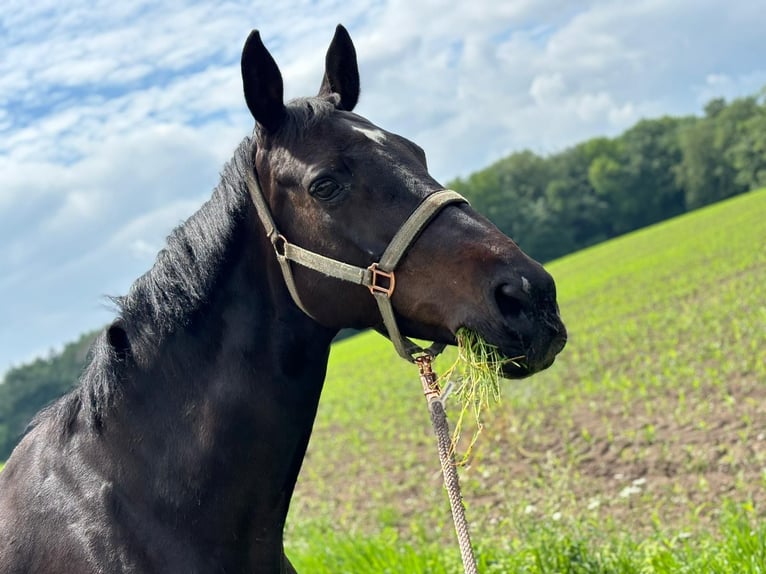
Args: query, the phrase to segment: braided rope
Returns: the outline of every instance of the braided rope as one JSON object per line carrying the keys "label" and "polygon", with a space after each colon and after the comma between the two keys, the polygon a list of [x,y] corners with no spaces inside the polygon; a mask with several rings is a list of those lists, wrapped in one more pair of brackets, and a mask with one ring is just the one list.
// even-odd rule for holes
{"label": "braided rope", "polygon": [[436,380],[436,376],[431,367],[432,355],[426,353],[415,360],[419,368],[421,381],[427,401],[432,423],[437,439],[438,450],[445,487],[448,495],[454,524],[464,568],[465,574],[478,574],[477,564],[470,538],[454,455],[447,417],[444,407],[444,400]]}
{"label": "braided rope", "polygon": [[448,422],[442,401],[435,397],[429,399],[429,407],[432,423],[437,437],[439,456],[441,463],[445,486],[448,494],[455,528],[464,568],[466,574],[478,574],[477,565],[470,538],[454,455],[452,448]]}

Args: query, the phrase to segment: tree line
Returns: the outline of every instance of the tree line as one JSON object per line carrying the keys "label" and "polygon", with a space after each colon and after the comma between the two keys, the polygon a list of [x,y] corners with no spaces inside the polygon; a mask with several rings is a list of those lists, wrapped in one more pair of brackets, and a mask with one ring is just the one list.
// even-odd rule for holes
{"label": "tree line", "polygon": [[760,95],[732,100],[714,99],[705,106],[703,116],[669,117],[642,120],[619,136],[593,138],[556,154],[541,156],[530,151],[517,152],[470,176],[450,182],[449,186],[467,197],[475,208],[486,215],[505,233],[515,239],[530,256],[542,261],[548,261],[574,251],[726,198],[766,185],[766,87]]}
{"label": "tree line", "polygon": [[[453,181],[448,186],[464,194],[478,211],[482,212],[535,259],[546,261],[662,220],[756,188],[766,186],[766,88],[760,95],[731,100],[715,99],[706,104],[703,115],[642,120],[616,138],[594,138],[555,154],[543,157],[530,151],[517,152],[466,178]],[[0,460],[6,459],[36,411],[72,388],[80,375],[95,331],[66,346],[62,351],[8,371],[0,387]]]}

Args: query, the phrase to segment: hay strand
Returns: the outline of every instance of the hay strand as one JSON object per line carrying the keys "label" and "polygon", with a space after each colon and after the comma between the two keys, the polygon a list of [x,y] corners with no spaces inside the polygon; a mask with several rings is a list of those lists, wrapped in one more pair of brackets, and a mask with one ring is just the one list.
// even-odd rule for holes
{"label": "hay strand", "polygon": [[482,412],[501,400],[501,383],[503,366],[508,363],[519,364],[523,357],[506,358],[502,356],[497,347],[488,343],[476,332],[462,327],[456,334],[458,354],[454,363],[446,369],[439,379],[440,387],[452,380],[453,389],[452,394],[458,402],[460,411],[456,421],[452,437],[452,448],[455,452],[470,410],[476,429],[464,454],[456,459],[459,465],[465,465],[483,428],[482,419]]}

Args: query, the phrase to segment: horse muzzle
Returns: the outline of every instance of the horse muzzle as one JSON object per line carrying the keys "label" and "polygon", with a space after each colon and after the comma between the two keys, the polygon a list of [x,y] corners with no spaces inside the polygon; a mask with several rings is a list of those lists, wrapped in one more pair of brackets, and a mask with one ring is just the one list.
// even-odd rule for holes
{"label": "horse muzzle", "polygon": [[502,373],[508,378],[516,379],[525,377],[550,367],[558,354],[566,346],[567,332],[559,314],[553,279],[542,267],[536,264],[534,270],[535,278],[529,278],[525,275],[515,274],[501,281],[493,287],[492,295],[497,319],[493,322],[497,325],[486,337],[489,343],[496,345],[507,360]]}

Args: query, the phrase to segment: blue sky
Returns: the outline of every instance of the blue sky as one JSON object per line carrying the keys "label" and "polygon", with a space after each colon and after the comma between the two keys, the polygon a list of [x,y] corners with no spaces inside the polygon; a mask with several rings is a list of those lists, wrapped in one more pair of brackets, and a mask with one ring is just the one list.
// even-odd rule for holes
{"label": "blue sky", "polygon": [[751,95],[766,85],[766,61],[761,57],[766,10],[751,0],[653,0],[573,2],[561,0],[415,2],[411,0],[200,2],[4,0],[0,8],[0,372],[51,350],[108,321],[113,314],[105,295],[123,294],[135,278],[150,267],[167,234],[206,199],[217,182],[220,168],[253,125],[241,96],[238,56],[249,30],[258,27],[283,72],[287,97],[315,94],[320,82],[325,51],[338,21],[346,24],[355,42],[361,69],[362,95],[357,111],[382,127],[409,137],[426,149],[432,173],[443,182],[468,173],[523,147],[548,154],[595,135],[615,135],[643,117],[698,113],[710,97]]}

